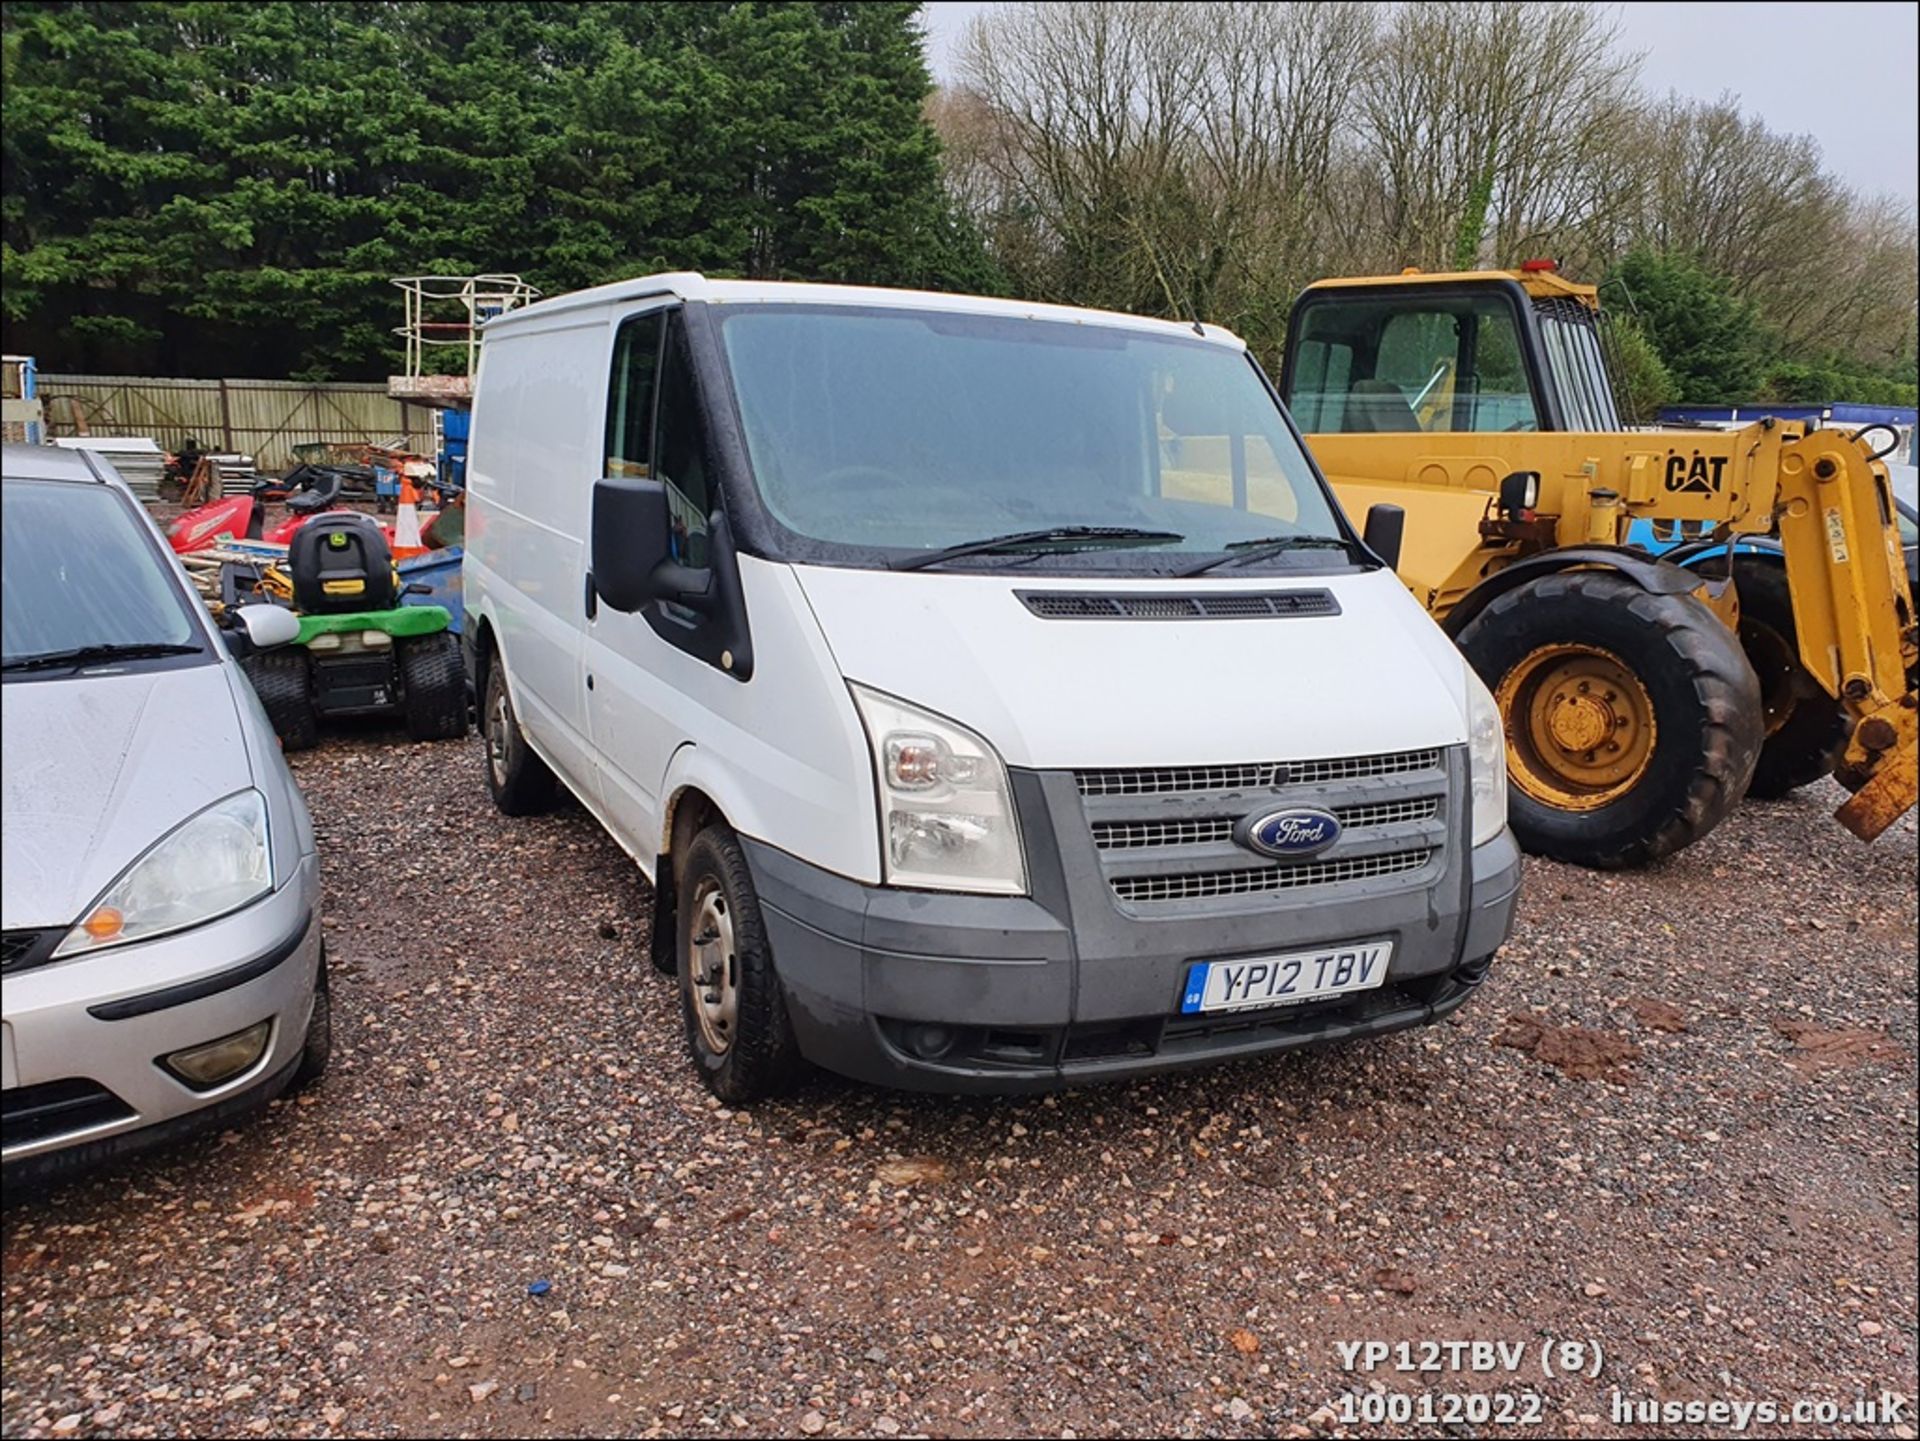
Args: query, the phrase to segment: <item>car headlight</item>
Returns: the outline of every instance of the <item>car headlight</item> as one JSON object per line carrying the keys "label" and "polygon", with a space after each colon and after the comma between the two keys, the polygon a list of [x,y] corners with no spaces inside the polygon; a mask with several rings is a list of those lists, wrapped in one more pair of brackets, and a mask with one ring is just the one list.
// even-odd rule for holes
{"label": "car headlight", "polygon": [[1027,884],[1022,847],[1004,764],[986,741],[966,727],[857,684],[849,685],[869,737],[878,785],[885,883],[892,886],[1025,895]]}
{"label": "car headlight", "polygon": [[1508,796],[1507,761],[1504,727],[1498,705],[1488,688],[1470,666],[1464,666],[1468,697],[1469,759],[1472,808],[1472,844],[1478,846],[1496,838],[1507,823]]}
{"label": "car headlight", "polygon": [[248,788],[205,808],[172,830],[124,871],[90,907],[53,953],[55,958],[87,953],[180,931],[223,916],[244,906],[272,890],[272,870],[266,804],[261,792]]}

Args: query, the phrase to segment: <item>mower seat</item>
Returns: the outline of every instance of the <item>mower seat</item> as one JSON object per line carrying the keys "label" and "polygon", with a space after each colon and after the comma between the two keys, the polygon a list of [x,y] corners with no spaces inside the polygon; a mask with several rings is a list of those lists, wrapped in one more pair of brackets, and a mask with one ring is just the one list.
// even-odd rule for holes
{"label": "mower seat", "polygon": [[295,514],[314,514],[325,510],[338,503],[343,487],[343,477],[336,471],[314,469],[310,472],[311,482],[308,488],[289,495],[285,502],[289,511]]}
{"label": "mower seat", "polygon": [[343,511],[318,515],[301,526],[291,539],[288,558],[296,607],[303,612],[314,615],[390,609],[398,605],[399,584],[389,544],[378,522],[357,512]]}

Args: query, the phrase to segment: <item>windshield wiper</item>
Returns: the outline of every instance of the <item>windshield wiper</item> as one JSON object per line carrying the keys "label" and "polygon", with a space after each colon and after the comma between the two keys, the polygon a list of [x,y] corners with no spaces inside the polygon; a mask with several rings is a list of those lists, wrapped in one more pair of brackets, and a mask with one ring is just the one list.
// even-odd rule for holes
{"label": "windshield wiper", "polygon": [[60,667],[73,667],[114,660],[159,657],[202,653],[202,647],[194,644],[145,642],[139,643],[98,644],[38,653],[7,659],[0,666],[0,670],[13,671]]}
{"label": "windshield wiper", "polygon": [[1339,537],[1311,535],[1293,535],[1232,542],[1225,547],[1229,554],[1213,557],[1176,573],[1181,576],[1198,575],[1218,567],[1241,564],[1294,550],[1325,548],[1350,550],[1351,542]]}
{"label": "windshield wiper", "polygon": [[1129,527],[1074,525],[1015,532],[962,543],[892,561],[889,568],[897,570],[913,570],[976,554],[1005,553],[1058,548],[1063,551],[1084,550],[1178,543],[1186,537],[1176,532]]}

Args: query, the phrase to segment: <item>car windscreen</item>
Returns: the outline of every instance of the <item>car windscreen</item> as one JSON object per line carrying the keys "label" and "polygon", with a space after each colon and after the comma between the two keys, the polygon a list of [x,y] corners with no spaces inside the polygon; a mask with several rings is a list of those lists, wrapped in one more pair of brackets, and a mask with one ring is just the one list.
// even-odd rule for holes
{"label": "car windscreen", "polygon": [[1238,347],[1117,326],[906,309],[795,305],[720,308],[724,346],[757,488],[768,512],[788,532],[807,539],[806,555],[865,565],[1008,533],[1083,527],[1170,533],[1179,538],[1064,555],[972,558],[968,564],[1042,563],[1127,573],[1170,569],[1237,544],[1277,537],[1340,537],[1332,507],[1284,416],[1250,359]]}
{"label": "car windscreen", "polygon": [[0,487],[0,537],[5,545],[5,566],[0,568],[0,639],[8,672],[17,673],[38,658],[97,648],[188,647],[204,650],[204,634],[174,578],[168,574],[155,537],[142,533],[145,523],[122,496],[105,484],[49,482],[10,477]]}

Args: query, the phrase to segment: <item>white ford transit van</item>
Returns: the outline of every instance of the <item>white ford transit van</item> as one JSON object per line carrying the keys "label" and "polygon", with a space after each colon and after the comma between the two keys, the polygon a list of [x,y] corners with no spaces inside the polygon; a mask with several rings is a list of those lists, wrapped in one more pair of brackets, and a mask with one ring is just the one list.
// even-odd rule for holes
{"label": "white ford transit van", "polygon": [[1399,513],[1380,507],[1363,539],[1349,527],[1244,343],[1215,328],[998,300],[665,274],[561,296],[488,323],[474,402],[465,595],[493,796],[510,816],[541,809],[564,783],[654,880],[653,959],[678,974],[690,1050],[716,1094],[742,1101],[779,1089],[806,1060],[873,1083],[945,1091],[1025,1091],[1214,1061],[1436,1021],[1471,994],[1509,930],[1520,860],[1507,828],[1503,736],[1492,698],[1392,573]]}

